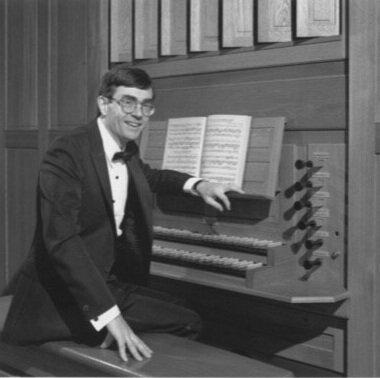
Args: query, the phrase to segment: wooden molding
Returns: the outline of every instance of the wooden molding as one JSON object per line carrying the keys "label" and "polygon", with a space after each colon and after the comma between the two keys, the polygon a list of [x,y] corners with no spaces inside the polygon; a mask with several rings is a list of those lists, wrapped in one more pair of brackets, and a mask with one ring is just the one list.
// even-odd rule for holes
{"label": "wooden molding", "polygon": [[211,56],[204,56],[178,60],[168,60],[157,62],[135,64],[147,71],[152,78],[168,77],[172,76],[225,71],[264,67],[281,66],[285,65],[342,60],[346,58],[346,51],[344,41],[335,39],[330,42],[298,45],[279,48],[245,51],[228,54],[219,54]]}

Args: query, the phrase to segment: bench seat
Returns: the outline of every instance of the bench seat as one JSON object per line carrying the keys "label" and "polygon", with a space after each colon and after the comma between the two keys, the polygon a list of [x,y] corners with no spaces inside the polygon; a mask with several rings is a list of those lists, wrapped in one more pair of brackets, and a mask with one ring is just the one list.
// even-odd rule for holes
{"label": "bench seat", "polygon": [[[116,351],[90,347],[69,341],[48,342],[40,346],[30,346],[24,347],[8,345],[0,342],[0,369],[7,371],[15,375],[26,374],[34,376],[50,375],[55,376],[105,376],[158,377],[162,376],[171,377],[207,377],[215,376],[242,377],[286,377],[293,376],[290,371],[259,361],[194,341],[167,334],[156,334],[144,334],[140,337],[153,349],[154,353],[152,357],[141,362],[134,360],[131,356],[128,362],[121,361]],[[11,298],[7,297],[0,297],[0,327],[2,327]]]}

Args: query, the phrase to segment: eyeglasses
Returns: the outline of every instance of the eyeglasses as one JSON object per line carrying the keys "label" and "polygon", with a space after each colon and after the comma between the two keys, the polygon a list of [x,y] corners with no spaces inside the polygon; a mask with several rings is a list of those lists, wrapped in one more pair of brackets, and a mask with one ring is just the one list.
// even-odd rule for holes
{"label": "eyeglasses", "polygon": [[141,108],[141,112],[144,116],[148,117],[152,116],[155,111],[155,106],[150,102],[140,102],[136,99],[133,97],[128,96],[124,96],[119,100],[112,98],[109,100],[114,101],[120,106],[124,113],[129,114],[135,112],[138,106],[139,104]]}

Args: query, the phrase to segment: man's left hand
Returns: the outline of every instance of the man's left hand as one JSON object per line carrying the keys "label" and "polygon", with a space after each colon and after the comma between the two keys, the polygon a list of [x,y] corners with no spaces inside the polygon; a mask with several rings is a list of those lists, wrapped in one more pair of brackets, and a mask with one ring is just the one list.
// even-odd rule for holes
{"label": "man's left hand", "polygon": [[[245,192],[235,185],[231,184],[227,185],[220,184],[215,182],[201,181],[196,186],[196,190],[202,198],[204,202],[222,212],[224,209],[231,210],[231,205],[229,199],[225,193],[230,191],[234,191],[242,194]],[[225,207],[223,209],[222,203]]]}

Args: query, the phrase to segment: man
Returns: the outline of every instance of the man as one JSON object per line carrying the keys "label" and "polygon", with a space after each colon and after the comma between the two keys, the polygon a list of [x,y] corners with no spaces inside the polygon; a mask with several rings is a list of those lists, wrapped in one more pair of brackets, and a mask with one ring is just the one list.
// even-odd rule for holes
{"label": "man", "polygon": [[140,160],[136,142],[154,111],[154,93],[149,76],[141,69],[119,66],[112,69],[103,77],[98,99],[99,117],[90,124],[56,140],[48,150],[41,166],[37,191],[37,225],[30,254],[21,268],[14,291],[14,297],[3,332],[3,339],[8,342],[22,344],[69,338],[94,345],[101,344],[104,349],[116,341],[121,359],[127,361],[126,348],[138,360],[151,357],[152,352],[134,331],[169,332],[190,337],[199,332],[199,318],[195,313],[181,306],[173,299],[145,288],[148,279],[152,240],[152,192],[179,193],[185,191],[199,195],[210,205],[223,210],[221,203],[229,210],[230,204],[225,192],[236,188],[203,181],[180,172],[152,169]]}

